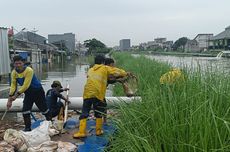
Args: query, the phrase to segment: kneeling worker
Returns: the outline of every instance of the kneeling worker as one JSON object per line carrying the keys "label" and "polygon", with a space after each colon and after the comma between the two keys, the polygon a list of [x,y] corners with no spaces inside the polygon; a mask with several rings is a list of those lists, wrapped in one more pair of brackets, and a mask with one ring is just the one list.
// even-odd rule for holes
{"label": "kneeling worker", "polygon": [[[67,98],[64,97],[61,93],[61,92],[69,90],[70,89],[66,88],[62,89],[62,86],[60,82],[58,81],[53,81],[52,85],[51,86],[52,89],[49,89],[46,94],[46,102],[51,114],[52,118],[55,117],[60,114],[60,115],[64,116],[63,111],[64,113],[64,104],[60,101],[58,101],[58,98],[65,100],[67,102],[68,102]],[[58,119],[64,119],[59,117]]]}

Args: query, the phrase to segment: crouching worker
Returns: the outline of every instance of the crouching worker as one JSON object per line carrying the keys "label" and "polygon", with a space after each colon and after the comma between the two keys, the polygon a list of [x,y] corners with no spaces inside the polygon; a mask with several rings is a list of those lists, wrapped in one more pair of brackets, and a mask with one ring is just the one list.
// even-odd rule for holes
{"label": "crouching worker", "polygon": [[102,114],[104,111],[104,101],[107,83],[108,77],[109,75],[120,76],[124,77],[128,74],[124,70],[113,67],[113,68],[109,66],[104,65],[105,59],[103,56],[99,55],[95,57],[95,63],[93,67],[88,70],[87,77],[87,81],[84,88],[83,98],[83,102],[82,113],[79,118],[80,120],[79,131],[74,134],[73,137],[75,138],[79,138],[86,137],[87,135],[86,130],[87,118],[91,109],[92,104],[94,106],[93,107],[96,119],[96,135],[100,135],[103,134],[102,125]]}
{"label": "crouching worker", "polygon": [[160,77],[160,84],[164,85],[163,84],[169,85],[176,84],[178,84],[182,83],[186,80],[185,79],[184,75],[181,70],[177,68],[174,68],[168,72],[164,74]]}
{"label": "crouching worker", "polygon": [[[8,109],[12,106],[12,102],[24,92],[25,96],[23,102],[23,107],[22,112],[24,120],[25,126],[24,132],[25,131],[31,131],[31,118],[30,116],[32,107],[34,103],[35,103],[39,110],[45,115],[46,119],[47,120],[51,120],[51,118],[49,110],[47,107],[45,100],[45,93],[42,86],[40,82],[35,75],[33,69],[29,67],[24,65],[23,58],[20,56],[15,56],[13,59],[14,64],[14,68],[11,74],[11,84],[9,96],[7,104]],[[18,84],[22,87],[17,90],[17,85]]]}
{"label": "crouching worker", "polygon": [[70,89],[66,88],[62,89],[62,86],[60,82],[58,81],[53,81],[52,85],[51,86],[52,89],[49,89],[46,94],[46,102],[51,114],[52,118],[58,116],[58,120],[63,120],[64,112],[64,104],[60,101],[58,101],[58,98],[65,100],[65,102],[68,102],[67,98],[64,97],[61,93],[61,92],[69,90]]}

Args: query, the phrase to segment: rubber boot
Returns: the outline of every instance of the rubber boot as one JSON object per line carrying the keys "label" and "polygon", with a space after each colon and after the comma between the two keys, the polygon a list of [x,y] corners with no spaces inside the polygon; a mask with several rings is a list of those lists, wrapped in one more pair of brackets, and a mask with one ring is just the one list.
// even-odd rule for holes
{"label": "rubber boot", "polygon": [[86,119],[87,118],[83,119],[80,120],[79,131],[74,134],[73,137],[76,138],[83,138],[87,136],[86,131],[86,126],[87,122]]}
{"label": "rubber boot", "polygon": [[26,128],[22,131],[26,132],[31,131],[31,121],[30,114],[25,114],[27,115],[23,115],[25,127]]}
{"label": "rubber boot", "polygon": [[96,135],[98,136],[103,134],[102,126],[103,120],[102,122],[102,118],[96,118]]}
{"label": "rubber boot", "polygon": [[57,119],[60,120],[64,120],[64,107],[61,107],[61,108],[58,115]]}

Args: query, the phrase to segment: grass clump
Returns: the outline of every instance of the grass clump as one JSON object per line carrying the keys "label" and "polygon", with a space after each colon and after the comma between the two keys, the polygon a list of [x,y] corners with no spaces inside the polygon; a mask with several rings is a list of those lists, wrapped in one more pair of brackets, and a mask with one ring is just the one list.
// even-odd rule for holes
{"label": "grass clump", "polygon": [[[133,57],[129,54],[121,53],[117,53],[113,55],[117,62],[117,66],[133,72],[139,78],[139,89],[138,93],[142,98],[142,102],[135,102],[131,104],[125,104],[119,105],[119,117],[115,120],[118,128],[118,132],[113,139],[109,149],[114,152],[121,151],[139,152],[140,151],[171,151],[175,152],[206,151],[230,151],[230,135],[230,89],[229,84],[230,77],[226,75],[222,75],[211,71],[200,72],[199,67],[195,72],[188,69],[183,69],[186,76],[186,80],[183,84],[166,86],[160,84],[159,80],[161,75],[168,71],[171,67],[169,65],[151,60],[144,57]],[[116,87],[114,91],[115,95],[123,95],[121,88]]]}

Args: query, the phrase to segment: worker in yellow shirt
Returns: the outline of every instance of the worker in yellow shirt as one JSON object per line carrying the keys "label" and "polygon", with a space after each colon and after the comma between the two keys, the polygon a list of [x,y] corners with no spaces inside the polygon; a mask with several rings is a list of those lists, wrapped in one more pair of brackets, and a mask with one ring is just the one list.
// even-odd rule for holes
{"label": "worker in yellow shirt", "polygon": [[173,69],[166,73],[161,76],[160,80],[160,84],[166,84],[170,85],[183,82],[185,81],[185,79],[184,75],[181,70],[177,68],[173,68]]}
{"label": "worker in yellow shirt", "polygon": [[[41,112],[46,116],[46,120],[51,120],[51,116],[48,108],[47,107],[45,100],[45,93],[42,86],[40,82],[35,75],[33,69],[30,67],[24,65],[23,58],[20,56],[14,56],[13,60],[14,64],[14,68],[11,74],[11,84],[7,106],[8,110],[12,105],[12,102],[18,97],[22,94],[24,93],[25,95],[23,102],[23,107],[22,111],[25,125],[25,127],[24,131],[31,131],[31,120],[30,116],[32,107],[34,103],[35,103]],[[17,90],[17,84],[21,85],[20,89]]]}
{"label": "worker in yellow shirt", "polygon": [[83,98],[83,102],[82,113],[79,118],[80,122],[79,129],[79,131],[74,134],[73,137],[76,138],[82,138],[87,136],[86,129],[87,120],[86,120],[89,115],[90,109],[91,111],[91,108],[92,104],[94,109],[96,120],[96,135],[100,135],[103,134],[102,125],[102,115],[104,111],[104,101],[107,84],[108,79],[109,75],[113,75],[116,77],[122,76],[123,77],[127,76],[128,73],[121,69],[104,65],[105,60],[104,56],[99,55],[95,57],[95,62],[94,66],[89,69],[87,75],[87,81],[84,88]]}

